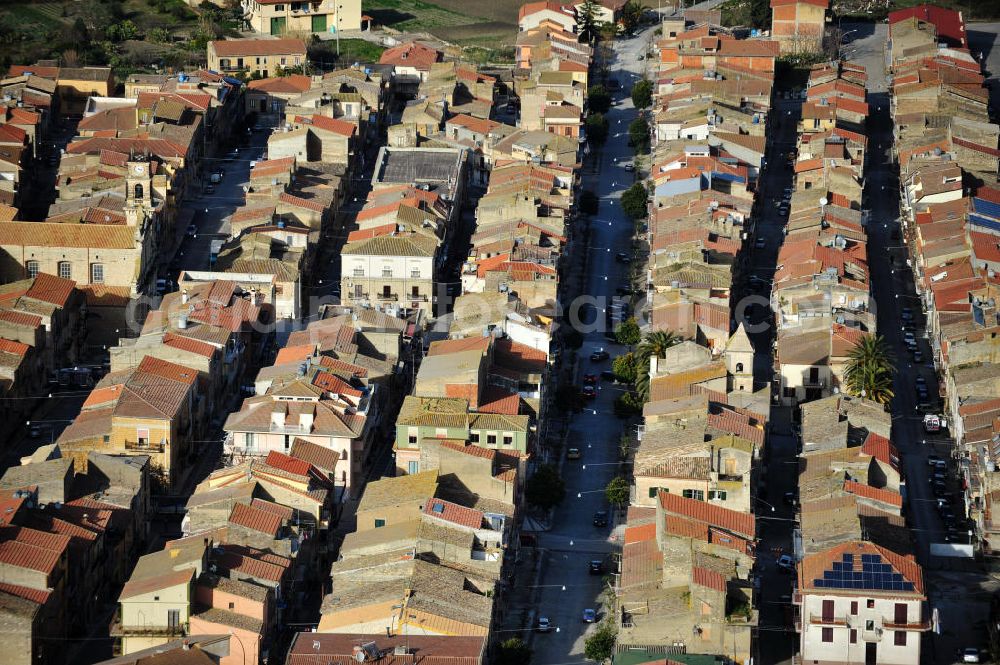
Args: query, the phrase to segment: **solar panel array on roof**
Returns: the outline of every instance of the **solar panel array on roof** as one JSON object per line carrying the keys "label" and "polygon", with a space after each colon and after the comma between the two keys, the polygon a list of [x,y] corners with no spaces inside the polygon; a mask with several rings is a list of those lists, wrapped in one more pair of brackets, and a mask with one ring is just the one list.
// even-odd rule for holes
{"label": "solar panel array on roof", "polygon": [[996,219],[1000,219],[1000,204],[980,198],[973,198],[973,208],[978,213],[992,217]]}
{"label": "solar panel array on roof", "polygon": [[1000,221],[975,214],[969,214],[968,219],[971,225],[993,230],[996,231],[1000,231]]}
{"label": "solar panel array on roof", "polygon": [[897,591],[914,592],[914,586],[912,582],[906,581],[900,573],[894,571],[890,564],[882,562],[881,556],[877,554],[861,554],[862,570],[855,570],[853,554],[844,554],[841,561],[832,563],[832,570],[826,570],[822,579],[814,579],[814,586],[818,588]]}

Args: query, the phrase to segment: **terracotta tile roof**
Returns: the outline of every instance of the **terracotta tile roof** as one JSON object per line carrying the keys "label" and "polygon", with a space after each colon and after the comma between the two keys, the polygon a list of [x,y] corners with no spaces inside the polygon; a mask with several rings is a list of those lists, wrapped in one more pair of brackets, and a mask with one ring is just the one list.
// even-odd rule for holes
{"label": "terracotta tile roof", "polygon": [[667,512],[686,517],[706,525],[718,527],[747,538],[753,538],[755,534],[755,520],[752,514],[740,512],[694,499],[688,499],[678,495],[665,492],[660,492],[658,496],[661,507]]}
{"label": "terracotta tile roof", "polygon": [[481,413],[487,413],[513,415],[519,415],[521,401],[520,396],[516,393],[511,393],[504,389],[498,386],[487,386],[483,396],[476,410]]}
{"label": "terracotta tile roof", "polygon": [[479,118],[465,114],[459,114],[446,121],[446,125],[454,125],[463,127],[475,133],[486,135],[501,124],[491,120]]}
{"label": "terracotta tile roof", "polygon": [[271,512],[254,508],[245,504],[238,503],[233,506],[228,522],[276,537],[281,529],[283,522],[281,517]]}
{"label": "terracotta tile roof", "polygon": [[[0,562],[11,566],[35,570],[50,576],[60,562],[61,552],[15,540],[7,540],[0,543]],[[68,545],[68,537],[65,537]]]}
{"label": "terracotta tile roof", "polygon": [[656,539],[656,523],[652,522],[644,525],[634,526],[630,525],[626,527],[624,537],[624,544],[627,545],[643,541]]}
{"label": "terracotta tile roof", "polygon": [[715,362],[707,365],[676,373],[653,377],[650,382],[651,401],[656,401],[689,395],[694,385],[726,376],[727,372],[724,362]]}
{"label": "terracotta tile roof", "polygon": [[902,498],[899,493],[884,489],[877,488],[850,480],[845,480],[843,488],[845,492],[900,508],[902,507]]}
{"label": "terracotta tile roof", "polygon": [[279,196],[279,201],[286,204],[311,210],[323,213],[327,208],[326,204],[319,201],[306,198],[287,192],[282,192]]}
{"label": "terracotta tile roof", "polygon": [[295,123],[307,124],[322,130],[333,132],[342,136],[351,137],[356,133],[357,129],[356,125],[350,122],[335,118],[331,118],[323,115],[316,114],[311,116],[297,116],[293,119]]}
{"label": "terracotta tile roof", "polygon": [[315,345],[309,344],[301,344],[303,345],[287,346],[278,350],[274,364],[278,365],[286,363],[303,361],[308,359],[315,354]]}
{"label": "terracotta tile roof", "polygon": [[264,461],[267,465],[302,476],[308,476],[312,470],[312,466],[309,462],[272,450]]}
{"label": "terracotta tile roof", "polygon": [[135,245],[134,230],[126,226],[86,224],[71,224],[36,222],[7,222],[0,225],[0,245],[9,245],[27,247],[61,247],[111,249],[133,249]]}
{"label": "terracotta tile roof", "polygon": [[284,520],[291,520],[295,514],[294,508],[258,498],[253,498],[250,505],[252,508],[266,512],[272,513],[280,517]]}
{"label": "terracotta tile roof", "polygon": [[142,577],[136,578],[135,573],[123,587],[119,595],[119,599],[126,599],[165,589],[190,583],[196,572],[194,568],[183,568],[179,570],[163,571],[163,573],[149,577]]}
{"label": "terracotta tile roof", "polygon": [[64,307],[72,294],[76,284],[73,280],[61,278],[47,273],[39,273],[25,293],[27,297]]}
{"label": "terracotta tile roof", "polygon": [[443,439],[440,445],[451,450],[475,457],[492,460],[496,457],[498,451],[473,444],[466,444],[454,442]]}
{"label": "terracotta tile roof", "polygon": [[7,583],[0,583],[0,592],[16,596],[35,603],[39,605],[44,605],[48,600],[51,594],[51,590],[41,590],[23,586]]}
{"label": "terracotta tile roof", "polygon": [[11,310],[0,310],[0,321],[19,326],[23,326],[31,328],[38,328],[42,323],[41,317],[23,312]]}
{"label": "terracotta tile roof", "polygon": [[442,53],[421,43],[413,42],[408,42],[386,50],[382,54],[379,60],[379,64],[388,64],[403,67],[412,67],[419,70],[429,70],[432,64],[441,60]]}
{"label": "terracotta tile roof", "polygon": [[292,55],[306,55],[306,44],[300,39],[284,38],[286,39],[240,39],[211,41],[207,44],[209,49],[214,49],[217,56],[222,57],[249,56]]}
{"label": "terracotta tile roof", "polygon": [[24,357],[32,347],[26,344],[4,338],[0,338],[0,352],[7,353],[19,356]]}
{"label": "terracotta tile roof", "polygon": [[887,438],[870,431],[862,447],[862,452],[873,457],[894,469],[899,470],[899,453],[895,446]]}
{"label": "terracotta tile roof", "polygon": [[492,338],[488,337],[468,337],[462,338],[434,341],[430,345],[426,356],[436,356],[475,350],[484,353],[489,349]]}
{"label": "terracotta tile roof", "polygon": [[900,590],[883,590],[887,596],[892,597],[907,593],[923,594],[924,590],[923,584],[922,569],[912,557],[900,555],[876,544],[863,541],[850,541],[805,557],[798,566],[799,590],[812,591],[821,588],[824,594],[849,594],[859,592],[870,597],[875,589],[836,590],[818,587],[815,582],[824,579],[824,572],[833,570],[833,562],[845,562],[850,570],[861,571],[863,562],[862,555],[868,555],[869,561],[873,557],[878,557],[877,562],[890,564],[894,573],[901,575],[901,579],[913,585],[913,591],[909,592]]}
{"label": "terracotta tile roof", "polygon": [[291,456],[304,461],[318,469],[329,473],[335,470],[339,459],[339,453],[332,449],[327,448],[303,439],[295,438],[292,443],[291,452]]}
{"label": "terracotta tile roof", "polygon": [[321,356],[320,361],[320,365],[336,371],[341,371],[352,375],[358,378],[367,378],[368,374],[368,369],[362,366],[351,363],[328,356]]}
{"label": "terracotta tile roof", "polygon": [[712,428],[727,432],[748,440],[758,445],[764,445],[765,425],[748,416],[729,409],[723,409],[720,414],[708,414],[708,425]]}
{"label": "terracotta tile roof", "polygon": [[480,529],[483,525],[483,512],[440,499],[432,498],[424,504],[422,511],[426,515],[472,529]]}
{"label": "terracotta tile roof", "polygon": [[727,585],[725,577],[721,574],[712,570],[696,566],[692,567],[692,583],[696,585],[711,589],[725,594]]}
{"label": "terracotta tile roof", "polygon": [[171,332],[164,335],[162,342],[165,346],[197,354],[209,358],[213,356],[218,351],[217,347],[203,341],[187,337]]}
{"label": "terracotta tile roof", "polygon": [[[386,224],[353,231],[348,234],[347,242],[355,242],[385,235],[390,235],[397,231],[397,225],[394,221]],[[396,205],[391,206],[394,212],[400,206]]]}
{"label": "terracotta tile roof", "polygon": [[721,42],[717,55],[722,56],[751,57],[776,57],[779,55],[780,45],[778,41],[773,41],[754,39],[746,39],[742,40],[728,39]]}
{"label": "terracotta tile roof", "polygon": [[343,380],[334,373],[325,371],[318,371],[313,378],[313,385],[318,387],[325,391],[344,397],[348,397],[361,398],[364,393]]}
{"label": "terracotta tile roof", "polygon": [[219,566],[237,574],[236,578],[240,578],[244,575],[276,582],[282,581],[291,563],[287,558],[232,544],[225,544],[220,547],[222,553],[215,556],[214,560]]}
{"label": "terracotta tile roof", "polygon": [[299,93],[307,91],[311,88],[312,80],[310,76],[294,74],[289,76],[267,78],[248,82],[247,87],[252,90],[259,90],[270,93]]}

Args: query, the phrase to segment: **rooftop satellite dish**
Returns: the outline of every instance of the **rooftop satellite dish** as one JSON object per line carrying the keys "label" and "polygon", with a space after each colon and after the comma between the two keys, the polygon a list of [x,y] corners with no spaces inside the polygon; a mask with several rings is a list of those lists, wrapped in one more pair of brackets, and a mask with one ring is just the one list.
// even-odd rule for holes
{"label": "rooftop satellite dish", "polygon": [[820,199],[819,202],[821,206],[825,206],[828,205],[829,202],[827,198],[824,197]]}

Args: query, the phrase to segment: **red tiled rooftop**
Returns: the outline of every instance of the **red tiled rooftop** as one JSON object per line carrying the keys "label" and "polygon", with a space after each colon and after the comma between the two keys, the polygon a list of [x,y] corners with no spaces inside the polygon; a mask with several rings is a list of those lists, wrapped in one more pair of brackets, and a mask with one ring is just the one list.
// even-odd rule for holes
{"label": "red tiled rooftop", "polygon": [[473,529],[478,529],[482,527],[484,517],[482,512],[447,501],[435,498],[427,501],[423,507],[423,514]]}
{"label": "red tiled rooftop", "polygon": [[667,512],[690,518],[704,524],[718,527],[748,538],[755,537],[755,520],[752,514],[740,512],[694,499],[685,498],[676,494],[661,491],[658,496],[661,507]]}
{"label": "red tiled rooftop", "polygon": [[277,536],[283,522],[281,517],[273,513],[253,508],[244,504],[237,503],[233,508],[229,517],[229,523],[241,526],[273,536]]}

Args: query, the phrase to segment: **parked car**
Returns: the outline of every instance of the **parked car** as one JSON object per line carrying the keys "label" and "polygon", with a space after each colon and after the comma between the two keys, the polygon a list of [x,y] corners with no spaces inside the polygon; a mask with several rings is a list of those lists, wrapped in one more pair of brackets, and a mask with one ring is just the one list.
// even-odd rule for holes
{"label": "parked car", "polygon": [[758,237],[755,242],[755,248],[760,249],[762,249],[766,247],[766,242],[764,238],[762,237]]}
{"label": "parked car", "polygon": [[586,399],[590,400],[595,399],[597,395],[595,386],[591,385],[584,385],[581,391],[581,395]]}
{"label": "parked car", "polygon": [[782,554],[777,560],[777,564],[780,569],[785,572],[792,572],[794,569],[794,561],[790,555],[786,554]]}
{"label": "parked car", "polygon": [[916,363],[923,363],[923,355],[921,351],[915,347],[911,349],[913,361]]}
{"label": "parked car", "polygon": [[590,356],[590,360],[593,362],[599,362],[608,360],[610,356],[608,352],[604,349],[600,349],[593,352]]}
{"label": "parked car", "polygon": [[584,374],[583,380],[585,385],[592,385],[596,384],[598,380],[598,376],[594,374]]}
{"label": "parked car", "polygon": [[936,466],[938,462],[944,462],[940,456],[934,454],[930,454],[927,459],[928,466],[932,467]]}
{"label": "parked car", "polygon": [[979,649],[970,647],[966,648],[962,651],[962,661],[965,663],[980,663]]}
{"label": "parked car", "polygon": [[924,431],[928,433],[933,433],[941,431],[941,422],[939,416],[932,414],[928,414],[924,416],[923,423]]}
{"label": "parked car", "polygon": [[189,237],[193,237],[198,233],[198,228],[195,224],[191,224],[187,227],[186,234]]}
{"label": "parked car", "polygon": [[206,186],[205,191],[205,193],[210,195],[215,193],[216,189],[215,186],[210,184],[211,185]]}
{"label": "parked car", "polygon": [[912,309],[908,307],[904,307],[901,311],[900,317],[902,321],[906,322],[907,321],[913,321],[914,318]]}
{"label": "parked car", "polygon": [[580,459],[582,456],[580,449],[576,448],[568,448],[566,458],[572,460]]}
{"label": "parked car", "polygon": [[583,621],[586,623],[595,623],[597,619],[597,614],[595,610],[588,608],[583,611]]}
{"label": "parked car", "polygon": [[591,560],[589,563],[589,573],[592,575],[601,575],[604,569],[603,566],[603,562],[599,560]]}
{"label": "parked car", "polygon": [[635,171],[635,167],[633,163],[629,162],[624,165],[624,169],[628,172],[633,172]]}
{"label": "parked car", "polygon": [[608,515],[607,511],[598,511],[594,513],[593,522],[593,526],[598,527],[606,527],[608,524]]}
{"label": "parked car", "polygon": [[537,623],[537,632],[546,633],[551,632],[551,625],[548,618],[544,616],[539,616]]}
{"label": "parked car", "polygon": [[903,335],[903,341],[908,345],[916,343],[914,333],[911,331],[905,331]]}

